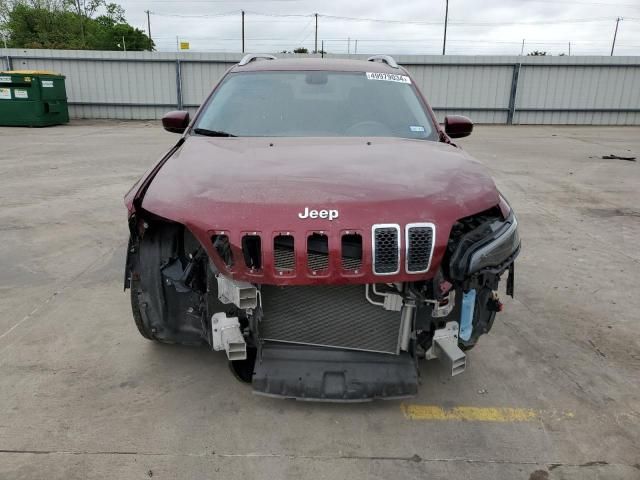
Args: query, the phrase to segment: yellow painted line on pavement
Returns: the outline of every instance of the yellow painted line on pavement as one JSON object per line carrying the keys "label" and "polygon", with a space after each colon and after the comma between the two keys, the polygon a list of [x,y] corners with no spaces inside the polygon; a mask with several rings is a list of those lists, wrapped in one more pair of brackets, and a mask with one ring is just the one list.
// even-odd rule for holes
{"label": "yellow painted line on pavement", "polygon": [[572,418],[574,415],[570,412],[548,412],[549,416],[543,411],[525,408],[476,407],[462,406],[445,409],[439,406],[431,405],[407,404],[402,403],[401,408],[405,418],[413,420],[432,421],[441,421],[445,420],[458,421],[493,422],[528,422],[537,420],[545,416],[560,418]]}

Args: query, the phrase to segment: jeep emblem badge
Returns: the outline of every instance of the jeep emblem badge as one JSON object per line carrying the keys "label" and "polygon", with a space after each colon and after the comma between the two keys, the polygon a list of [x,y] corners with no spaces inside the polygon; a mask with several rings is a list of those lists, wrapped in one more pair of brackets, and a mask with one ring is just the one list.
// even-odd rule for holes
{"label": "jeep emblem badge", "polygon": [[305,207],[304,212],[297,213],[300,219],[305,219],[309,218],[314,219],[319,218],[323,219],[327,219],[331,221],[338,218],[339,214],[338,210],[334,209],[330,210],[323,209],[321,210],[309,209],[309,207]]}

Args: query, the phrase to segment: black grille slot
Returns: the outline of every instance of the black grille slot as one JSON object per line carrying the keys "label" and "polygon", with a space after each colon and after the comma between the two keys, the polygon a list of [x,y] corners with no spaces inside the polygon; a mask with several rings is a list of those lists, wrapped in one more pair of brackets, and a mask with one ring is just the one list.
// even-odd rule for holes
{"label": "black grille slot", "polygon": [[274,238],[274,266],[277,272],[292,272],[295,268],[295,258],[294,237],[290,235],[279,235]]}
{"label": "black grille slot", "polygon": [[310,270],[317,273],[327,271],[329,267],[329,258],[328,239],[327,235],[315,233],[307,237],[307,265]]}
{"label": "black grille slot", "polygon": [[228,235],[220,234],[218,235],[214,235],[212,238],[213,247],[221,258],[227,267],[231,268],[234,263],[233,255],[230,244]]}
{"label": "black grille slot", "polygon": [[426,272],[429,266],[431,257],[433,242],[433,227],[421,225],[419,226],[408,226],[406,235],[407,237],[407,258],[406,262],[407,272],[414,273]]}
{"label": "black grille slot", "polygon": [[247,267],[253,270],[257,270],[261,269],[262,265],[261,237],[258,235],[246,235],[242,237],[242,248],[245,264]]}
{"label": "black grille slot", "polygon": [[362,236],[358,234],[346,234],[342,236],[341,245],[341,253],[342,269],[346,271],[355,271],[361,269],[362,265]]}
{"label": "black grille slot", "polygon": [[374,227],[373,232],[374,258],[374,273],[379,274],[393,274],[399,272],[399,227],[395,225],[386,225],[382,226]]}

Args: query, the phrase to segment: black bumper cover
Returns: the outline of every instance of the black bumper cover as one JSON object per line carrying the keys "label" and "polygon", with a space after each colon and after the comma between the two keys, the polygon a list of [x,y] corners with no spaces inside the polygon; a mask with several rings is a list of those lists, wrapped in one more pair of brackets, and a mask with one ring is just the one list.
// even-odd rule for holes
{"label": "black bumper cover", "polygon": [[407,352],[397,355],[330,349],[325,348],[271,343],[265,343],[261,348],[254,369],[252,384],[255,394],[309,401],[340,402],[361,402],[379,399],[398,399],[416,396],[418,387],[418,374],[414,360]]}

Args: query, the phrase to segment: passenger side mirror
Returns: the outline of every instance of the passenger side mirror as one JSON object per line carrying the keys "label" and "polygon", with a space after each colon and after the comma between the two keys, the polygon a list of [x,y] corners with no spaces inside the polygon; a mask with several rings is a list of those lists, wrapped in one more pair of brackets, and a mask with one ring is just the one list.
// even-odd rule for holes
{"label": "passenger side mirror", "polygon": [[162,124],[165,130],[172,133],[177,133],[182,134],[189,125],[190,117],[188,111],[172,111],[165,114],[162,118]]}
{"label": "passenger side mirror", "polygon": [[468,118],[464,116],[451,115],[446,117],[444,123],[445,128],[445,132],[449,137],[454,138],[459,138],[468,136],[472,133],[473,129],[473,125],[472,121]]}

